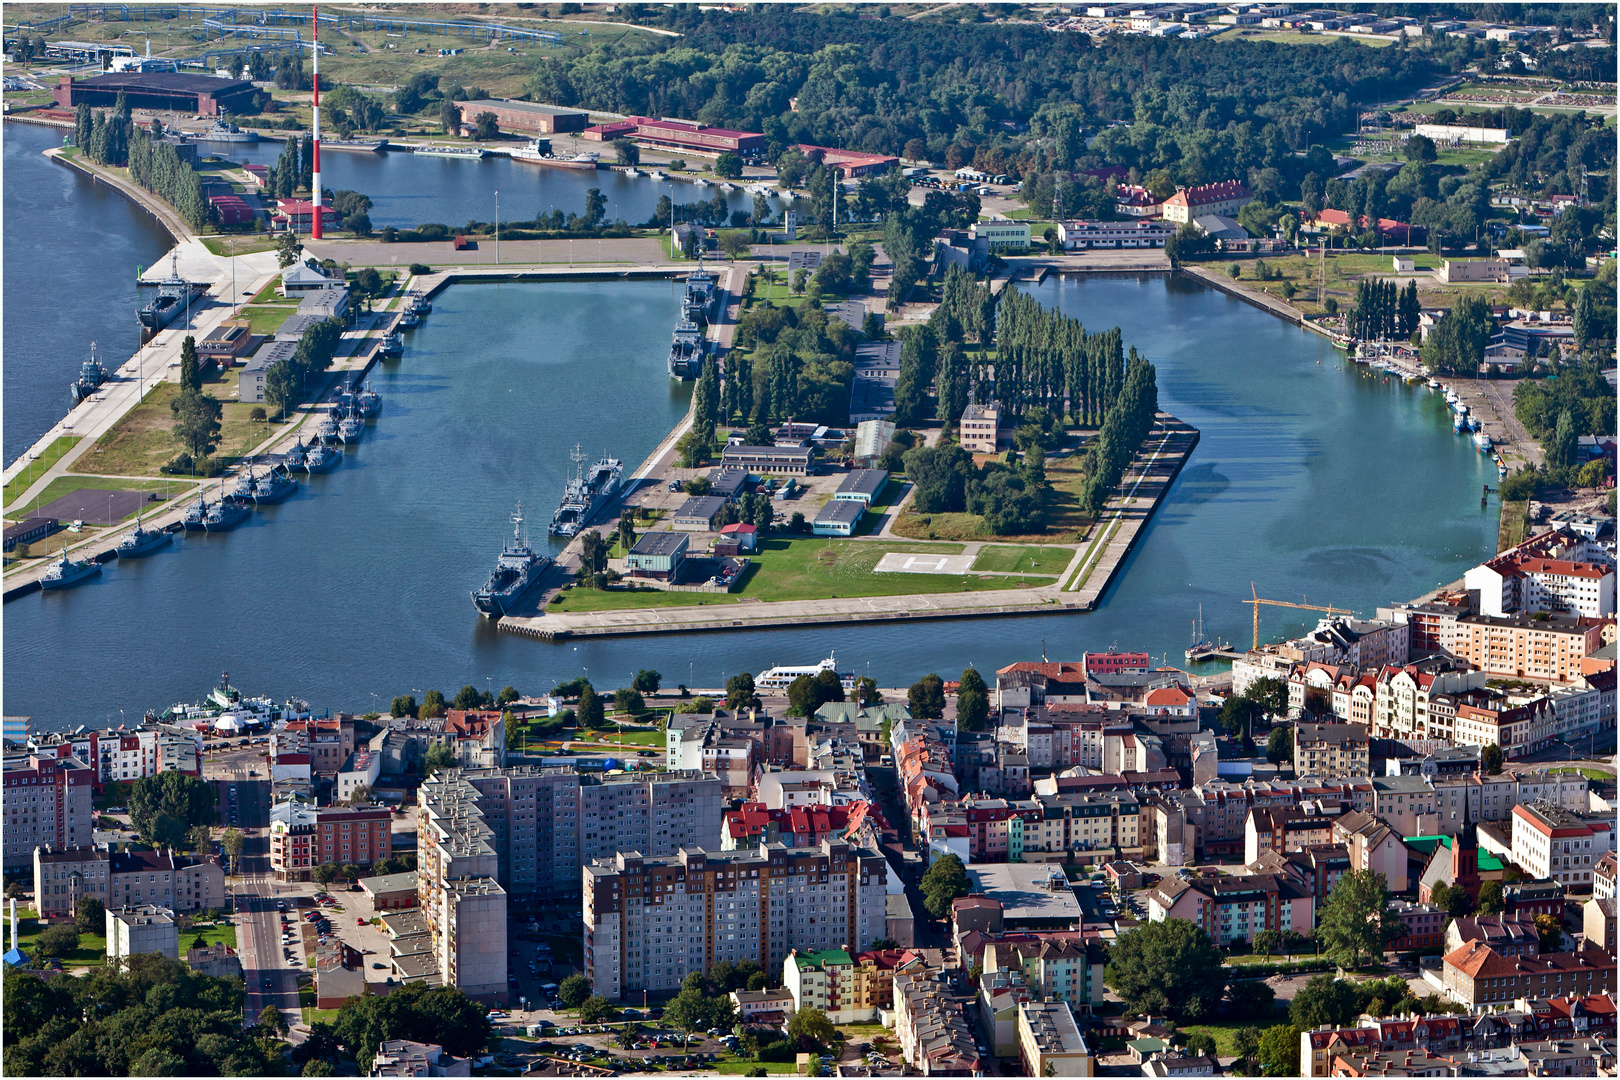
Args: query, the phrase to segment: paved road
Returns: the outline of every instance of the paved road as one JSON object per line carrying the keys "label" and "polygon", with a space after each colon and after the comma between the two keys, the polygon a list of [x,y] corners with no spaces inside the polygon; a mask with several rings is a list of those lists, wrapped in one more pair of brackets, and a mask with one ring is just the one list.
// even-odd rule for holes
{"label": "paved road", "polygon": [[282,1010],[290,1025],[301,1020],[296,975],[300,969],[289,966],[283,958],[278,913],[275,906],[275,883],[259,878],[241,882],[237,887],[236,896],[238,954],[243,966],[247,992],[243,1026],[253,1025],[264,1006],[273,1004]]}

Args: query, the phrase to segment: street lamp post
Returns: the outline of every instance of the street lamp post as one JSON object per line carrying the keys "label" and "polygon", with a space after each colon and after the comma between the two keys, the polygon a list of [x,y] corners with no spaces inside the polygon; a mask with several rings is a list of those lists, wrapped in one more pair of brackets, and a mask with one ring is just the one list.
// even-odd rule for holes
{"label": "street lamp post", "polygon": [[499,201],[499,194],[498,189],[494,191],[495,201],[495,230],[497,265],[500,265],[500,224]]}

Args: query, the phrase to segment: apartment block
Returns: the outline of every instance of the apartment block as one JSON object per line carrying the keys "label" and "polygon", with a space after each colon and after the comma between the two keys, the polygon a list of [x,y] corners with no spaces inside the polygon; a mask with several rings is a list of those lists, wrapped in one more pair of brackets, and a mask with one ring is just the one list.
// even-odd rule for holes
{"label": "apartment block", "polygon": [[119,965],[124,958],[138,954],[155,953],[179,960],[178,939],[178,927],[173,911],[157,905],[144,904],[118,907],[108,907],[105,912],[106,956],[110,964]]}
{"label": "apartment block", "polygon": [[[508,994],[506,894],[496,879],[500,857],[491,842],[494,835],[481,811],[479,791],[468,783],[456,778],[422,786],[419,792],[417,881],[419,916],[413,911],[405,921],[425,946],[425,961],[409,968],[396,957],[396,966],[408,980],[457,987],[484,1002],[505,1003]],[[455,769],[434,776],[436,782],[447,773],[453,778]],[[395,952],[404,952],[396,938]]]}
{"label": "apartment block", "polygon": [[0,802],[4,825],[4,870],[29,868],[35,848],[50,845],[57,849],[90,844],[93,839],[93,798],[94,771],[77,758],[28,754],[3,759],[4,782]]}
{"label": "apartment block", "polygon": [[1251,809],[1245,829],[1244,863],[1253,863],[1270,850],[1286,853],[1335,842],[1332,836],[1335,807],[1325,808],[1318,804],[1312,803],[1297,807],[1256,807]]}
{"label": "apartment block", "polygon": [[711,851],[685,847],[671,856],[644,856],[630,849],[584,866],[585,967],[595,993],[614,1000],[636,992],[675,990],[690,971],[703,971],[723,960],[752,960],[769,969],[784,964],[791,949],[818,952],[882,938],[886,929],[885,864],[879,855],[838,842],[825,841],[816,849],[789,849],[766,844],[753,851]]}
{"label": "apartment block", "polygon": [[33,873],[36,909],[43,918],[63,918],[75,915],[79,899],[87,896],[101,901],[108,908],[154,904],[184,914],[227,905],[223,870],[214,858],[154,851],[113,852],[101,847],[81,846],[58,850],[49,845],[34,850]]}
{"label": "apartment block", "polygon": [[1060,1001],[1032,1001],[1021,1003],[1018,1008],[1018,1038],[1021,1063],[1026,1076],[1093,1076],[1093,1058],[1067,1003]]}
{"label": "apartment block", "polygon": [[95,772],[95,787],[98,792],[108,782],[128,781],[169,771],[200,775],[199,740],[195,733],[166,725],[140,726],[132,731],[110,730],[68,733],[46,733],[33,736],[29,741],[29,749],[45,756],[65,757],[70,755],[90,765]]}
{"label": "apartment block", "polygon": [[1541,612],[1571,612],[1590,618],[1603,618],[1615,614],[1615,572],[1612,563],[1523,555],[1510,551],[1469,570],[1464,575],[1465,588],[1479,593],[1480,614],[1495,616]]}
{"label": "apartment block", "polygon": [[573,896],[580,887],[580,867],[591,861],[625,851],[657,856],[672,855],[681,848],[715,847],[720,838],[723,806],[721,783],[717,777],[687,770],[616,776],[582,775],[570,766],[527,766],[441,770],[423,783],[423,810],[432,818],[433,792],[468,789],[447,805],[459,808],[466,799],[475,803],[498,861],[492,875],[513,895]]}
{"label": "apartment block", "polygon": [[1588,996],[1613,993],[1615,989],[1616,962],[1614,957],[1589,946],[1576,952],[1545,953],[1533,958],[1505,957],[1481,942],[1473,942],[1446,954],[1442,961],[1442,977],[1447,997],[1471,1009],[1487,1005],[1501,1005],[1528,997]]}
{"label": "apartment block", "polygon": [[1370,771],[1369,744],[1369,727],[1359,724],[1298,723],[1295,728],[1294,765],[1297,774],[1329,778],[1366,776]]}
{"label": "apartment block", "polygon": [[[471,788],[483,821],[490,831],[489,843],[497,854],[496,879],[513,895],[571,896],[579,887],[581,829],[581,777],[572,766],[522,766],[493,769],[467,769],[443,771],[423,782],[424,793],[463,784]],[[431,815],[434,800],[429,796],[423,803]]]}
{"label": "apartment block", "polygon": [[981,963],[984,972],[1018,971],[1025,983],[1040,999],[1064,1001],[1078,1013],[1090,1013],[1104,1002],[1105,992],[1103,981],[1106,959],[1100,944],[1062,935],[1018,935],[985,941]]}
{"label": "apartment block", "polygon": [[295,798],[272,806],[270,832],[270,862],[272,872],[282,881],[308,881],[313,868],[325,863],[348,864],[364,867],[392,854],[392,811],[386,806],[345,807],[316,807]]}
{"label": "apartment block", "polygon": [[1571,890],[1584,892],[1592,889],[1595,864],[1605,854],[1615,849],[1614,822],[1609,818],[1582,815],[1563,808],[1544,804],[1518,804],[1513,807],[1511,835],[1514,861],[1533,879],[1552,878]]}
{"label": "apartment block", "polygon": [[1442,648],[1491,676],[1507,676],[1559,683],[1571,683],[1582,675],[1582,660],[1603,645],[1604,621],[1556,616],[1546,617],[1518,614],[1509,616],[1465,615],[1440,627]]}
{"label": "apartment block", "polygon": [[1292,930],[1306,935],[1314,929],[1314,899],[1309,889],[1289,877],[1276,874],[1252,874],[1245,877],[1193,881],[1165,879],[1149,893],[1149,919],[1154,922],[1172,918],[1191,920],[1204,928],[1222,946],[1238,940],[1251,941],[1255,932]]}
{"label": "apartment block", "polygon": [[895,1033],[904,1061],[921,1076],[964,1076],[981,1074],[982,1068],[972,1033],[960,1004],[947,995],[942,972],[928,970],[919,972],[897,974],[894,981]]}
{"label": "apartment block", "polygon": [[796,949],[790,953],[783,967],[783,987],[792,996],[792,1008],[796,1011],[811,1008],[823,1011],[835,1025],[878,1021],[880,1011],[893,1007],[893,980],[895,968],[906,954],[904,950],[871,951],[853,954],[843,948],[800,953]]}

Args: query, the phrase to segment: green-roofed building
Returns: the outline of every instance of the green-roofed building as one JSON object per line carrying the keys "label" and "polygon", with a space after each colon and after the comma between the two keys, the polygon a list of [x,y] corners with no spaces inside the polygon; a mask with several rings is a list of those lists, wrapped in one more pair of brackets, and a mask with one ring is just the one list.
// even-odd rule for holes
{"label": "green-roofed building", "polygon": [[875,983],[878,977],[892,978],[892,970],[882,971],[874,964],[858,964],[848,951],[840,948],[806,952],[792,951],[784,963],[784,989],[792,996],[795,1010],[810,1008],[822,1010],[836,1024],[854,1023],[878,1019],[879,1006]]}

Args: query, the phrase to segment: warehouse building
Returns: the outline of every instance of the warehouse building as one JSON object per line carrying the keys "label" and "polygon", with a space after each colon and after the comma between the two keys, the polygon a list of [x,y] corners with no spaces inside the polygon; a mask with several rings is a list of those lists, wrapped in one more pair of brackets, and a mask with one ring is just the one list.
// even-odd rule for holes
{"label": "warehouse building", "polygon": [[544,134],[582,132],[588,124],[588,114],[582,111],[511,99],[490,98],[456,102],[463,126],[475,126],[477,115],[488,112],[494,115],[498,126],[502,132],[524,132]]}
{"label": "warehouse building", "polygon": [[179,112],[205,116],[256,111],[254,84],[248,81],[174,72],[116,72],[75,81],[69,76],[61,76],[53,95],[58,108],[71,109],[82,103],[98,108],[112,108],[120,93],[125,93],[132,109]]}

